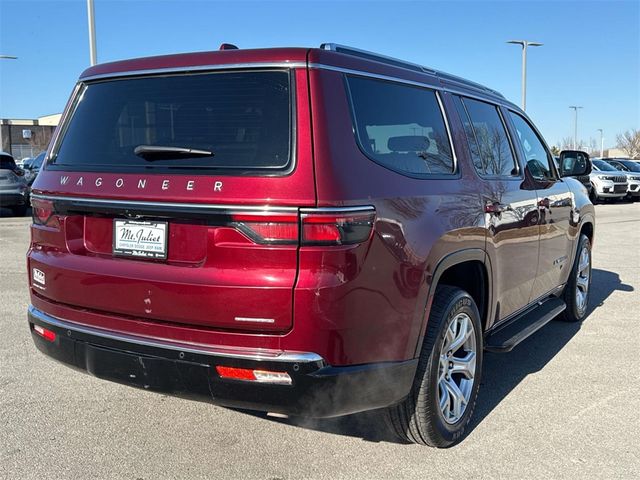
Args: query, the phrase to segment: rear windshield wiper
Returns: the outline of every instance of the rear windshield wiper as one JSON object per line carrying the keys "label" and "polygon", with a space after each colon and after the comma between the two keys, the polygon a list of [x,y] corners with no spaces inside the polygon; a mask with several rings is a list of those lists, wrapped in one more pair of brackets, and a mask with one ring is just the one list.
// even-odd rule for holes
{"label": "rear windshield wiper", "polygon": [[180,157],[211,157],[215,155],[212,151],[197,149],[182,147],[167,146],[147,145],[139,145],[134,149],[134,153],[148,161],[172,159],[180,159]]}

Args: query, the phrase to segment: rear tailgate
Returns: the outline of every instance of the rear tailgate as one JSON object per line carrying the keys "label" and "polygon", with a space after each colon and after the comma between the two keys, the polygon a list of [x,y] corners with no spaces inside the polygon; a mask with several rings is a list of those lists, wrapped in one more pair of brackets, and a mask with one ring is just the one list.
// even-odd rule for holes
{"label": "rear tailgate", "polygon": [[[307,81],[305,68],[285,70],[272,69],[145,77],[104,81],[82,85],[71,105],[70,121],[62,125],[62,140],[52,147],[52,162],[43,168],[34,185],[34,224],[29,258],[33,293],[59,303],[141,319],[234,330],[280,332],[292,328],[292,296],[297,273],[299,207],[316,205],[310,142]],[[132,152],[138,145],[184,147],[212,152],[214,156],[163,155],[139,156]],[[117,250],[121,235],[138,235],[130,240],[153,240],[159,235],[162,253],[142,257],[143,249]],[[129,229],[129,234],[114,228],[116,220]]]}

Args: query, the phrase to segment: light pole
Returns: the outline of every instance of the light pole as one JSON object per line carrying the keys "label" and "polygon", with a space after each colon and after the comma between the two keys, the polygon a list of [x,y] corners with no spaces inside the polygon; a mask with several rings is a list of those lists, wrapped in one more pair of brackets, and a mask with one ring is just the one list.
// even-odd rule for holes
{"label": "light pole", "polygon": [[603,145],[604,145],[603,141],[604,141],[603,133],[603,129],[598,129],[596,130],[600,132],[600,144],[601,142],[600,156],[601,158],[604,157],[603,151],[604,151]]}
{"label": "light pole", "polygon": [[526,40],[511,40],[506,43],[521,45],[522,47],[522,98],[521,103],[523,111],[526,110],[526,80],[527,48],[530,46],[542,46],[543,44],[538,42],[534,42]]}
{"label": "light pole", "polygon": [[97,63],[97,53],[95,33],[95,25],[94,0],[87,0],[87,9],[88,21],[89,39],[90,57],[90,61],[91,67]]}
{"label": "light pole", "polygon": [[578,122],[578,109],[582,109],[584,107],[580,106],[569,106],[569,108],[574,110],[575,115],[574,120],[574,149],[578,149],[578,142],[577,140],[578,136],[577,131],[578,133],[578,126],[577,128]]}
{"label": "light pole", "polygon": [[[0,59],[11,60],[15,60],[19,57],[10,55],[0,54]],[[3,151],[3,147],[2,128],[2,124],[0,121],[0,151]]]}

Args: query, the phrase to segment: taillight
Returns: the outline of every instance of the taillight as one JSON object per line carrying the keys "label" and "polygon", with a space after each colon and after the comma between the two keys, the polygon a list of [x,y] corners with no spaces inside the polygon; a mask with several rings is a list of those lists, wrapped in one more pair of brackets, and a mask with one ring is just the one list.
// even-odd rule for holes
{"label": "taillight", "polygon": [[239,230],[256,243],[263,244],[299,244],[308,246],[329,245],[350,245],[365,242],[370,238],[375,218],[375,210],[371,207],[361,207],[356,209],[344,208],[309,208],[301,209],[300,216],[290,213],[256,212],[232,214],[230,225]]}
{"label": "taillight", "polygon": [[33,223],[40,225],[46,225],[54,214],[54,206],[52,200],[39,199],[31,197]]}
{"label": "taillight", "polygon": [[367,208],[350,210],[334,209],[303,209],[301,213],[301,245],[346,245],[362,243],[368,240],[371,235],[375,218],[375,210]]}
{"label": "taillight", "polygon": [[260,213],[236,214],[232,214],[232,222],[235,227],[257,243],[264,244],[297,244],[299,235],[298,232],[298,216],[294,214],[281,214],[269,212],[264,214]]}
{"label": "taillight", "polygon": [[49,330],[38,325],[34,324],[33,327],[35,332],[46,340],[50,342],[54,342],[56,338],[56,336],[55,332]]}

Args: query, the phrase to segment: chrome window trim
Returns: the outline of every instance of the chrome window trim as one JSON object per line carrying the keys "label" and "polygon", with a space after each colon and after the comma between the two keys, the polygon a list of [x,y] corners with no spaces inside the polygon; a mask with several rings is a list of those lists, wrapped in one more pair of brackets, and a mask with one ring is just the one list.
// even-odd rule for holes
{"label": "chrome window trim", "polygon": [[[504,98],[490,91],[486,91],[486,97],[475,95],[464,89],[451,88],[440,84],[434,85],[427,83],[388,75],[378,74],[362,70],[352,69],[319,63],[309,63],[297,61],[285,62],[252,62],[206,65],[171,67],[154,69],[130,70],[92,75],[79,78],[79,82],[86,82],[95,80],[125,77],[186,72],[193,72],[242,69],[249,68],[307,68],[320,69],[375,78],[418,86],[432,88],[443,91],[459,94],[486,101],[490,99],[496,103],[501,104],[520,112],[518,107]],[[432,76],[440,81],[452,81],[448,78],[440,79],[437,71],[426,70],[424,74]]]}
{"label": "chrome window trim", "polygon": [[348,97],[351,120],[356,142],[363,155],[373,162],[387,169],[405,177],[420,180],[431,180],[438,179],[447,180],[460,178],[461,173],[458,169],[458,162],[453,142],[452,136],[443,102],[441,96],[442,89],[429,84],[424,84],[416,82],[397,80],[392,77],[362,75],[353,70],[352,76],[358,76],[366,78],[371,78],[401,85],[408,85],[433,92],[437,102],[449,141],[452,158],[452,171],[445,173],[436,173],[418,174],[393,168],[389,164],[384,164],[373,158],[362,148],[358,130],[355,124],[355,110],[347,76],[344,76],[346,93]]}
{"label": "chrome window trim", "polygon": [[312,207],[300,208],[300,212],[303,214],[308,213],[316,214],[329,213],[338,213],[361,212],[375,212],[375,206],[342,206],[340,207],[317,207],[319,208]]}
{"label": "chrome window trim", "polygon": [[166,202],[110,199],[102,198],[79,197],[39,194],[32,193],[31,197],[37,199],[56,201],[65,201],[83,204],[98,204],[128,207],[129,210],[134,210],[136,206],[149,207],[157,207],[180,208],[196,210],[213,210],[217,213],[247,211],[264,213],[273,212],[282,212],[297,213],[298,207],[271,206],[267,205],[262,206],[234,205],[225,204]]}
{"label": "chrome window trim", "polygon": [[153,69],[131,70],[92,75],[78,78],[80,82],[87,82],[102,79],[106,79],[135,76],[157,75],[161,74],[180,73],[197,72],[223,70],[230,70],[252,68],[306,68],[306,62],[288,62],[253,62],[189,66],[159,68]]}
{"label": "chrome window trim", "polygon": [[[518,107],[507,100],[503,97],[498,97],[488,91],[486,96],[480,96],[463,89],[457,89],[444,86],[440,84],[434,84],[401,78],[399,77],[374,73],[366,71],[315,63],[310,63],[309,68],[333,71],[341,73],[368,77],[388,81],[421,87],[431,88],[438,91],[462,95],[479,100],[479,101],[490,102],[518,110],[519,111]],[[433,76],[438,79],[437,74]]]}
{"label": "chrome window trim", "polygon": [[459,173],[458,168],[458,161],[452,136],[447,115],[444,106],[441,96],[441,91],[436,90],[436,96],[443,119],[449,140],[453,163],[453,169],[452,174],[456,174]]}
{"label": "chrome window trim", "polygon": [[[301,363],[318,362],[325,363],[323,358],[318,354],[309,352],[280,351],[254,348],[215,346],[196,344],[188,344],[170,341],[145,338],[135,335],[107,331],[103,329],[72,323],[46,313],[31,305],[28,309],[29,316],[45,324],[83,334],[96,336],[117,341],[151,347],[160,348],[183,352],[259,361],[296,362]],[[246,350],[248,353],[238,353],[238,350]]]}
{"label": "chrome window trim", "polygon": [[62,115],[58,126],[55,130],[55,132],[50,142],[50,146],[47,151],[41,168],[46,170],[46,166],[52,156],[57,150],[62,137],[67,128],[70,119],[77,106],[82,91],[84,91],[84,87],[82,83],[78,82],[75,85],[68,102]]}

